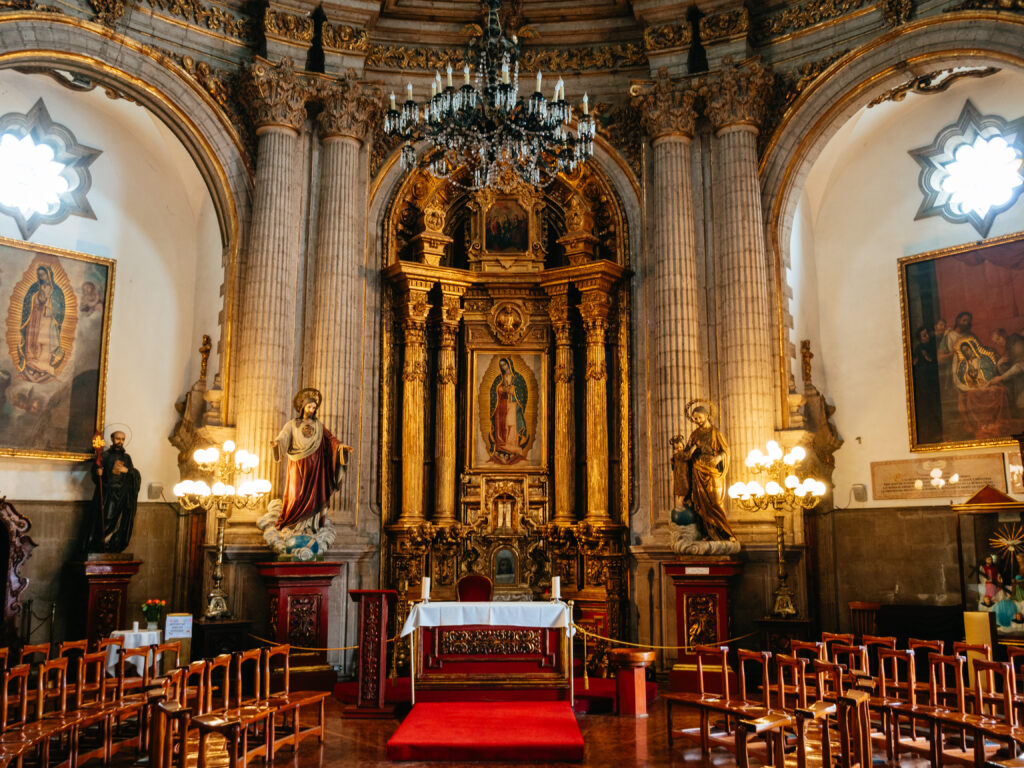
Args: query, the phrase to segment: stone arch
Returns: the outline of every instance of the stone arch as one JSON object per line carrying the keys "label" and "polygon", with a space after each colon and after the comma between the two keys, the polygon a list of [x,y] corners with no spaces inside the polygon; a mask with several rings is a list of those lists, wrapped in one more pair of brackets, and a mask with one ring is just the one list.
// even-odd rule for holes
{"label": "stone arch", "polygon": [[1024,69],[1020,40],[1024,38],[1024,18],[988,12],[950,14],[911,23],[898,28],[851,52],[837,61],[797,99],[773,135],[763,156],[760,171],[763,201],[769,246],[774,252],[777,273],[789,246],[789,237],[800,191],[817,157],[842,125],[875,97],[915,76],[948,66],[989,65]]}
{"label": "stone arch", "polygon": [[92,22],[49,13],[27,12],[0,16],[0,69],[19,67],[53,67],[87,76],[93,82],[129,97],[158,117],[180,141],[192,158],[212,198],[218,221],[222,246],[221,263],[224,271],[225,295],[221,364],[226,387],[230,385],[231,341],[239,261],[248,220],[252,180],[241,138],[211,96],[184,70],[166,56]]}

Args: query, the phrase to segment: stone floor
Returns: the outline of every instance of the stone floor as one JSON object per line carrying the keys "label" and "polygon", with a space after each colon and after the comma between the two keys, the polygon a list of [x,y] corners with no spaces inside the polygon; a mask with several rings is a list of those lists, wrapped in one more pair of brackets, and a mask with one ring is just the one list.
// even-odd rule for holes
{"label": "stone floor", "polygon": [[[671,752],[667,746],[664,702],[659,699],[653,703],[650,718],[636,720],[609,715],[582,715],[577,717],[586,746],[584,767],[595,768],[630,766],[732,766],[736,764],[731,754],[721,749],[714,750],[708,760],[702,759],[698,749],[677,740]],[[278,767],[292,764],[294,768],[333,768],[340,765],[375,766],[394,768],[445,765],[439,762],[414,762],[392,763],[385,758],[385,744],[397,727],[398,720],[348,720],[341,717],[341,704],[329,698],[327,735],[321,751],[315,742],[306,742],[295,757],[289,748],[282,750],[275,761]],[[503,765],[523,766],[523,764],[485,763],[459,763],[459,765],[498,768]],[[902,764],[905,768],[927,766],[927,761],[904,759]],[[498,723],[495,727],[514,727],[514,723]],[[677,711],[677,728],[685,724]],[[579,766],[574,763],[550,763],[559,766]],[[882,755],[876,755],[876,764],[881,764]]]}

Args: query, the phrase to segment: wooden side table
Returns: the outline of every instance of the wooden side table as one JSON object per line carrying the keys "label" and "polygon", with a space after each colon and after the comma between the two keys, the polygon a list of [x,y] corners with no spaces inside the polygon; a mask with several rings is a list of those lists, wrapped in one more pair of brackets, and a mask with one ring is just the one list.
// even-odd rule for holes
{"label": "wooden side table", "polygon": [[626,648],[616,648],[608,651],[610,665],[615,669],[616,682],[617,711],[619,716],[647,717],[645,668],[651,665],[657,659],[654,651]]}

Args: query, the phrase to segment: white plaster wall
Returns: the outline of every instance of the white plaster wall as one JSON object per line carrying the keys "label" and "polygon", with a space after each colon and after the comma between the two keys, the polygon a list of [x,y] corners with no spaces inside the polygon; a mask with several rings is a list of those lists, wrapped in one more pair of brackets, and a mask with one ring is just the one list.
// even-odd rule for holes
{"label": "white plaster wall", "polygon": [[[219,340],[220,286],[223,280],[220,236],[212,200],[191,158],[170,131],[144,108],[122,99],[111,100],[101,88],[77,94],[44,77],[0,70],[0,114],[28,111],[42,97],[53,120],[68,127],[80,142],[103,151],[91,166],[92,186],[88,197],[97,218],[71,217],[57,226],[40,226],[30,241],[116,260],[116,270],[106,387],[105,433],[118,424],[129,427],[132,436],[128,449],[143,478],[143,500],[149,483],[163,483],[166,495],[178,479],[176,451],[167,440],[178,417],[173,405],[199,376],[199,342],[204,332]],[[13,499],[64,500],[92,498],[93,486],[84,465],[58,461],[0,458],[0,494]],[[0,214],[0,235],[16,240],[22,239],[13,219]],[[211,360],[210,379],[217,368],[216,350]]]}
{"label": "white plaster wall", "polygon": [[[904,101],[861,110],[835,135],[813,167],[803,191],[791,237],[794,330],[792,340],[812,339],[814,382],[836,406],[835,421],[845,444],[836,455],[835,494],[837,506],[846,506],[852,484],[862,483],[871,488],[870,462],[927,457],[928,453],[910,453],[897,263],[900,257],[980,240],[970,224],[952,224],[939,217],[913,220],[922,198],[917,182],[919,167],[907,150],[929,144],[940,129],[955,120],[969,97],[983,114],[995,113],[1012,120],[1024,114],[1024,74],[1003,72],[987,78],[961,80],[939,95],[908,95]],[[997,218],[988,236],[992,237],[1024,230],[1024,198]],[[922,501],[874,502],[870,496],[865,505],[920,506]],[[959,453],[993,452],[992,448]]]}

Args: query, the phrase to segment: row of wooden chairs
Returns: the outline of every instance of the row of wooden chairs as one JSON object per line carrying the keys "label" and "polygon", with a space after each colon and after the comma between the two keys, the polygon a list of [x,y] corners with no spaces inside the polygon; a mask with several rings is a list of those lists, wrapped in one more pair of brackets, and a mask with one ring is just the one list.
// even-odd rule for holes
{"label": "row of wooden chairs", "polygon": [[[244,768],[251,758],[260,757],[269,764],[279,748],[289,745],[296,749],[303,738],[315,735],[321,744],[324,738],[325,702],[328,693],[323,691],[292,691],[290,685],[290,645],[281,645],[232,654],[223,654],[209,660],[197,661],[177,670],[178,675],[170,685],[166,697],[154,706],[150,744],[150,763],[155,768],[184,768],[194,761],[201,768],[205,768],[213,742],[226,751],[230,768]],[[315,723],[303,722],[302,715],[311,711],[316,715]]]}

